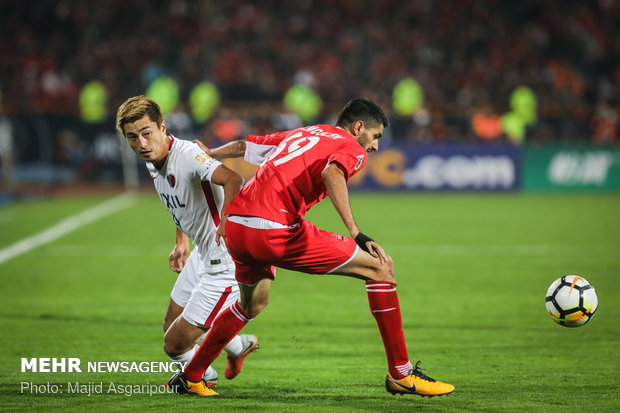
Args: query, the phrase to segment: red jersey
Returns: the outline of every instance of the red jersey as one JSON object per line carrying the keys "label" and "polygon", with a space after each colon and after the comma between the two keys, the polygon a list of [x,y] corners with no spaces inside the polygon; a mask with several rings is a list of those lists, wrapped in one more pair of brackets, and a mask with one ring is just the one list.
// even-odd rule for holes
{"label": "red jersey", "polygon": [[327,191],[321,175],[322,171],[331,163],[338,163],[344,171],[346,181],[367,163],[367,153],[354,137],[342,129],[327,125],[316,125],[264,136],[249,135],[247,139],[245,159],[256,164],[262,163],[256,174],[230,203],[226,210],[226,214],[262,217],[282,224],[289,225],[300,221],[311,207],[327,195]]}

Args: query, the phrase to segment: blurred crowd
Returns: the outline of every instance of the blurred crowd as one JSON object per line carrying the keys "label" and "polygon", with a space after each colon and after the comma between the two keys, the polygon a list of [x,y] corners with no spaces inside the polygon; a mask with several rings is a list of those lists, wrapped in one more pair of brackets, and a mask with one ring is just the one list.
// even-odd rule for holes
{"label": "blurred crowd", "polygon": [[[494,132],[494,120],[508,112],[511,93],[520,86],[527,86],[537,96],[536,121],[529,124],[527,139],[534,141],[567,140],[617,144],[620,95],[620,1],[611,0],[521,0],[517,1],[483,0],[432,1],[428,0],[229,0],[38,0],[31,2],[0,0],[0,88],[4,110],[8,113],[77,114],[80,89],[91,80],[99,80],[107,89],[109,117],[126,97],[144,93],[149,84],[162,75],[171,76],[179,86],[181,102],[187,101],[191,88],[206,80],[216,85],[220,94],[220,108],[209,122],[211,132],[217,129],[219,121],[241,123],[237,132],[261,130],[281,126],[267,113],[274,112],[286,121],[287,112],[280,107],[284,94],[292,85],[303,84],[317,93],[324,103],[321,115],[326,120],[350,98],[363,95],[379,101],[394,121],[393,138],[417,141],[468,140],[481,138],[476,124]],[[391,97],[396,84],[404,78],[414,78],[423,90],[423,106],[413,114],[405,116],[394,113]],[[478,114],[483,123],[471,121]]]}

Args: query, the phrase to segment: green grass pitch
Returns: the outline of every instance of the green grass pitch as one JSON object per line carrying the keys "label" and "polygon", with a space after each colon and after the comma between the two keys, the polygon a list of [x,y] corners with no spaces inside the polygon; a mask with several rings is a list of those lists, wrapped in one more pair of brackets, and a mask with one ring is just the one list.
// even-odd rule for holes
{"label": "green grass pitch", "polygon": [[[173,223],[153,193],[138,195],[134,205],[80,228],[56,240],[0,264],[1,293],[0,409],[30,411],[151,411],[280,412],[399,412],[403,411],[546,412],[620,411],[620,196],[587,194],[519,195],[446,195],[355,193],[350,200],[361,230],[376,239],[394,258],[405,333],[412,363],[420,359],[427,375],[456,385],[456,392],[446,397],[427,398],[392,396],[384,388],[386,365],[383,347],[360,280],[329,276],[310,276],[280,270],[272,289],[270,306],[244,330],[259,337],[261,349],[247,358],[242,375],[230,382],[223,378],[225,358],[221,355],[214,365],[220,373],[219,397],[207,399],[166,394],[108,393],[109,385],[157,385],[168,380],[168,373],[21,373],[21,357],[79,357],[84,365],[89,361],[164,361],[162,319],[175,276],[167,267],[167,256],[175,239]],[[0,250],[107,199],[103,196],[38,200],[0,208]],[[552,280],[567,274],[579,274],[594,284],[599,297],[599,310],[590,324],[574,329],[557,326],[546,313],[543,296]],[[325,230],[345,231],[328,199],[315,207],[308,217]],[[103,384],[103,394],[67,394],[67,383]],[[59,394],[22,392],[22,383],[59,385]]]}

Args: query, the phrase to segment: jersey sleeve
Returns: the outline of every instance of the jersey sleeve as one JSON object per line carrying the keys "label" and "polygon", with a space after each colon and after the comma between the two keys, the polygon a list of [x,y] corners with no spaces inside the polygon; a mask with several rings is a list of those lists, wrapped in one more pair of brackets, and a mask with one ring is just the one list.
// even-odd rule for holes
{"label": "jersey sleeve", "polygon": [[355,147],[352,145],[346,145],[339,150],[332,152],[328,157],[328,164],[335,163],[339,164],[344,169],[346,181],[348,180],[360,170],[361,170],[367,161],[367,153],[360,148]]}
{"label": "jersey sleeve", "polygon": [[275,149],[279,145],[281,141],[287,137],[290,131],[285,131],[263,136],[259,135],[248,135],[246,141],[246,148],[244,156],[244,160],[255,165],[261,165],[265,160]]}
{"label": "jersey sleeve", "polygon": [[186,152],[185,152],[183,160],[186,166],[191,170],[191,174],[197,177],[202,181],[211,181],[211,178],[214,172],[221,163],[208,155],[196,144],[192,144]]}

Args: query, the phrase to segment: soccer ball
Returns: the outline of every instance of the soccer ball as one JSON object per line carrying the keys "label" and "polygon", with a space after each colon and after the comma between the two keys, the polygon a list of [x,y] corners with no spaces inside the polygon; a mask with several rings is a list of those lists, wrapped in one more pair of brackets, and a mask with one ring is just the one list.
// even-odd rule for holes
{"label": "soccer ball", "polygon": [[546,294],[545,303],[549,314],[554,321],[562,326],[571,327],[578,327],[587,323],[595,313],[598,305],[598,299],[594,288],[588,281],[581,277],[574,275],[566,275],[554,281],[549,288]]}

